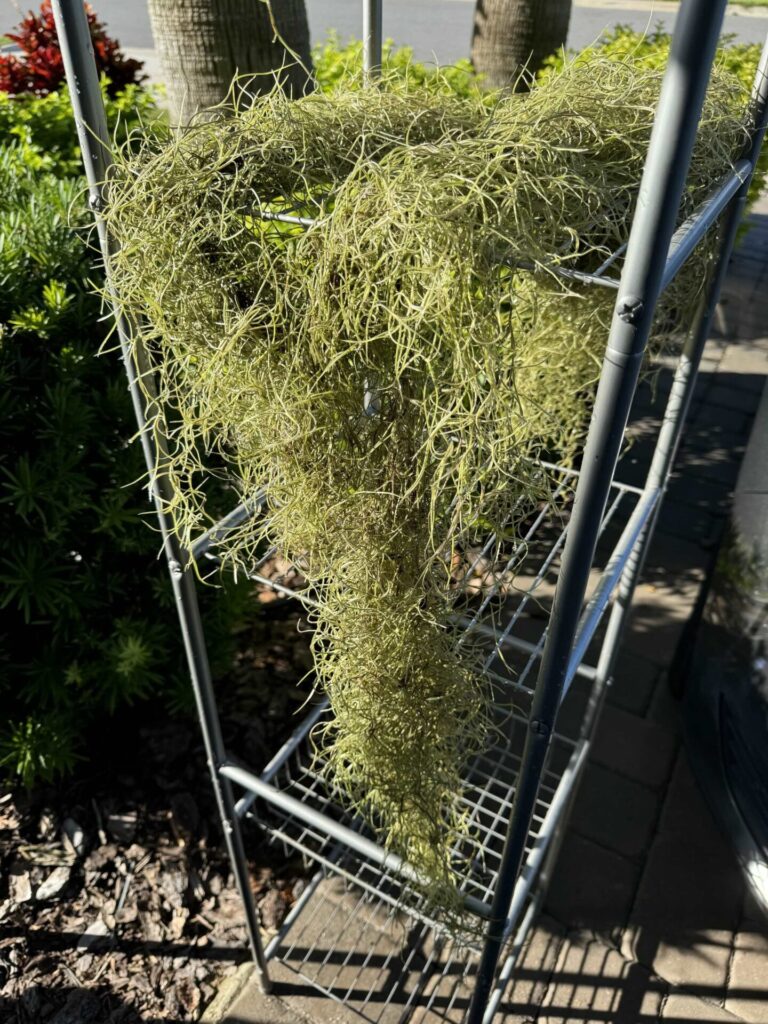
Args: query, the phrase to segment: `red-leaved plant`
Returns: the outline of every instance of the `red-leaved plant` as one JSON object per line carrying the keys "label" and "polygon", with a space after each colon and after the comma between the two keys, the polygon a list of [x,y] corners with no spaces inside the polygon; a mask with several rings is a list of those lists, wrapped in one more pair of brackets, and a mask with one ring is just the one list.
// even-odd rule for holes
{"label": "red-leaved plant", "polygon": [[[20,47],[21,54],[0,54],[0,90],[14,95],[29,93],[41,96],[57,90],[64,81],[64,69],[50,1],[43,0],[39,13],[29,12],[14,32],[7,33],[8,37]],[[115,40],[111,39],[89,5],[85,5],[98,71],[105,74],[109,82],[107,91],[113,97],[127,85],[141,81],[139,73],[143,65],[140,61],[126,58]]]}

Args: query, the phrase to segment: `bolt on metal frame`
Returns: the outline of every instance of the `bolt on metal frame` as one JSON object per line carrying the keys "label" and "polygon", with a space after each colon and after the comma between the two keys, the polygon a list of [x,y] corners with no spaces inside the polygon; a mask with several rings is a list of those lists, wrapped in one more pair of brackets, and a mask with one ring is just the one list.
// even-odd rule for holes
{"label": "bolt on metal frame", "polygon": [[[317,704],[259,776],[232,759],[224,747],[190,562],[206,558],[215,562],[216,542],[264,507],[264,494],[238,507],[184,550],[167,512],[173,492],[164,468],[163,413],[148,390],[152,368],[116,304],[115,319],[176,603],[211,776],[234,876],[243,902],[249,943],[262,988],[269,991],[269,959],[298,960],[297,973],[332,998],[351,1004],[352,992],[320,978],[311,960],[315,949],[301,952],[289,936],[304,913],[325,913],[321,882],[330,875],[353,885],[360,898],[391,914],[403,909],[413,918],[419,943],[430,933],[437,937],[406,999],[398,1001],[405,1021],[433,975],[438,979],[425,1007],[449,1012],[459,1004],[458,987],[475,979],[466,1024],[491,1024],[543,895],[589,748],[682,431],[701,359],[768,119],[768,39],[752,90],[753,128],[743,154],[685,223],[675,228],[726,0],[683,0],[660,98],[630,236],[593,274],[561,269],[562,276],[617,291],[617,299],[581,470],[547,467],[556,477],[562,520],[553,528],[549,510],[540,512],[508,557],[478,612],[457,624],[492,644],[485,669],[503,692],[515,692],[515,711],[501,701],[503,738],[468,766],[466,798],[474,826],[486,841],[486,860],[464,890],[465,910],[484,923],[483,941],[454,950],[409,887],[419,872],[382,847],[339,807],[307,755],[308,733],[327,711],[327,703]],[[657,300],[711,226],[721,222],[717,261],[679,360],[644,488],[623,485],[613,480]],[[109,260],[114,245],[100,216],[110,172],[110,143],[83,0],[52,1],[109,288]],[[254,811],[275,840],[303,853],[319,867],[276,935],[264,947],[248,875],[240,822]],[[364,74],[371,81],[381,68],[382,0],[363,0]],[[523,618],[545,580],[556,572],[557,580],[549,622],[534,642],[517,634]],[[478,622],[482,609],[498,596],[511,573],[532,581],[519,591],[509,620],[498,628]],[[369,990],[357,1012],[376,1022],[395,996],[394,989],[376,997]],[[577,728],[560,727],[558,712],[580,686]],[[595,668],[585,663],[587,649],[607,611],[607,628]],[[251,578],[307,603],[312,599],[260,574],[256,565]],[[610,548],[587,600],[589,579],[600,540]],[[311,227],[311,219],[264,212],[265,216]],[[399,966],[406,973],[415,965],[414,946]],[[492,537],[474,559],[476,566],[495,544]],[[608,538],[616,523],[624,526],[613,546]],[[370,949],[356,977],[374,960]],[[513,681],[508,670],[512,658],[519,659]],[[392,955],[385,955],[382,970],[395,965]],[[436,995],[445,981],[451,994]],[[610,276],[623,258],[620,276]],[[575,485],[574,508],[566,514]],[[233,785],[244,792],[236,802]],[[326,906],[332,918],[340,909]]]}

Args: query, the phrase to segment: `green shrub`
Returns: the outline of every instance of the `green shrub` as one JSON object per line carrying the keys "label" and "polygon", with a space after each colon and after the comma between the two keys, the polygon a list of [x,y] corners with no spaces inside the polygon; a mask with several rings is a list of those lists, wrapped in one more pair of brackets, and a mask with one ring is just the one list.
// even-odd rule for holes
{"label": "green shrub", "polygon": [[[492,93],[483,93],[481,77],[476,74],[469,59],[461,59],[451,66],[433,67],[414,60],[412,47],[395,48],[391,40],[387,40],[383,47],[382,62],[383,70],[401,77],[414,89],[424,89],[441,93],[451,93],[464,98],[486,96],[492,101]],[[330,92],[338,88],[362,87],[362,43],[354,40],[342,45],[337,33],[330,33],[325,42],[315,47],[312,53],[317,83],[323,92]]]}
{"label": "green shrub", "polygon": [[[53,171],[59,176],[79,176],[82,172],[82,164],[74,126],[72,108],[67,87],[42,97],[26,94],[16,97],[0,91],[0,141],[4,149],[13,148],[17,151],[17,159],[30,169]],[[141,125],[161,126],[163,122],[152,93],[132,84],[112,100],[107,95],[107,79],[102,77],[102,92],[105,98],[109,129],[119,144],[132,130]]]}
{"label": "green shrub", "polygon": [[[130,702],[160,695],[174,707],[189,703],[189,687],[173,601],[159,553],[160,543],[141,480],[145,470],[139,445],[130,441],[136,429],[123,369],[115,351],[98,356],[110,330],[93,287],[99,282],[89,245],[90,219],[85,207],[83,178],[71,174],[79,162],[69,101],[64,91],[42,98],[0,99],[3,147],[0,153],[0,527],[4,544],[0,559],[0,699],[6,712],[0,739],[0,764],[26,784],[49,779],[72,768],[86,727]],[[206,592],[206,621],[214,652],[221,659],[226,655],[234,621],[242,615],[248,596],[242,586]],[[135,127],[137,116],[156,117],[150,95],[133,88],[107,105],[112,129]]]}

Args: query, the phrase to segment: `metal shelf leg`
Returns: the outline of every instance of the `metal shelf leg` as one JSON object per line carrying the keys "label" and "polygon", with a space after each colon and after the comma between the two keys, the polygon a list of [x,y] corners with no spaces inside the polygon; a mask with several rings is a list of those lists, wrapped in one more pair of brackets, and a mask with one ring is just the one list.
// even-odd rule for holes
{"label": "metal shelf leg", "polygon": [[382,0],[363,0],[363,69],[364,79],[368,81],[376,77],[381,73],[382,56]]}
{"label": "metal shelf leg", "polygon": [[[140,369],[141,353],[134,350],[130,324],[113,302],[118,335],[144,454],[176,603],[209,766],[226,843],[238,889],[244,904],[249,941],[262,987],[267,992],[270,984],[258,923],[258,917],[250,886],[240,826],[229,781],[221,777],[219,769],[226,759],[216,706],[193,576],[185,570],[187,557],[180,548],[164,511],[171,496],[169,480],[163,472],[165,451],[162,432],[157,429],[163,420],[151,396],[147,394],[148,378]],[[53,0],[53,8],[89,189],[89,204],[95,215],[109,289],[109,256],[112,249],[105,225],[99,215],[103,202],[102,192],[110,170],[109,137],[89,29],[82,0]]]}

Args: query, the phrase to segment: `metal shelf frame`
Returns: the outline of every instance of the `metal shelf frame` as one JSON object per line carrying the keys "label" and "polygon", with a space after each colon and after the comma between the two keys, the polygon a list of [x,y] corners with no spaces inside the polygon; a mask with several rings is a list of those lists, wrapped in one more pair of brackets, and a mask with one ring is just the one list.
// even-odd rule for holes
{"label": "metal shelf frame", "polygon": [[[483,853],[464,882],[463,901],[470,927],[463,947],[430,919],[418,895],[419,872],[383,847],[341,807],[308,748],[310,731],[329,709],[318,702],[273,759],[257,774],[231,756],[223,743],[191,565],[205,558],[216,564],[216,546],[226,533],[265,509],[263,493],[239,506],[184,550],[167,513],[172,497],[162,431],[163,412],[147,389],[149,362],[133,342],[131,323],[114,307],[116,325],[177,607],[210,772],[233,871],[242,900],[251,953],[264,991],[270,988],[269,962],[276,957],[328,997],[352,1006],[352,986],[338,987],[339,967],[328,980],[322,972],[334,962],[330,951],[317,967],[315,947],[298,951],[292,931],[304,914],[339,918],[342,935],[364,906],[411,919],[417,943],[431,943],[427,956],[397,958],[397,972],[415,980],[397,1004],[404,1022],[418,1004],[445,1017],[456,1012],[460,984],[471,989],[463,1019],[469,1024],[491,1024],[543,897],[621,643],[632,600],[665,491],[768,119],[768,39],[764,47],[753,90],[753,126],[744,153],[688,219],[676,228],[682,196],[727,0],[682,0],[629,238],[592,273],[556,266],[552,271],[577,282],[615,289],[617,297],[581,470],[546,468],[557,475],[556,503],[534,515],[525,535],[494,568],[493,583],[457,617],[456,628],[488,645],[486,668],[498,691],[499,732],[493,746],[467,766],[466,795]],[[719,223],[719,254],[678,362],[647,479],[643,488],[625,486],[613,479],[657,301],[713,224]],[[110,143],[83,0],[52,0],[107,280],[113,244],[100,217],[110,172]],[[318,869],[276,935],[265,946],[249,882],[241,825],[245,816],[257,817],[274,841],[303,853]],[[363,0],[364,75],[373,81],[381,65],[382,0]],[[354,1006],[363,1019],[379,1021],[400,983],[381,995],[356,993]],[[320,883],[337,878],[358,895],[350,916],[328,901]],[[311,603],[311,597],[261,575],[256,565],[252,577],[280,592]],[[378,938],[371,932],[357,977],[374,964]],[[555,591],[545,618],[530,614],[549,587]],[[311,227],[313,220],[271,211],[262,215]],[[491,538],[473,557],[476,566],[496,547]],[[503,610],[488,624],[482,616],[491,604]],[[520,628],[538,622],[541,628],[533,639]],[[382,955],[382,971],[394,967],[393,954]],[[436,997],[443,980],[449,982],[449,995]],[[596,664],[586,660],[597,646]]]}

